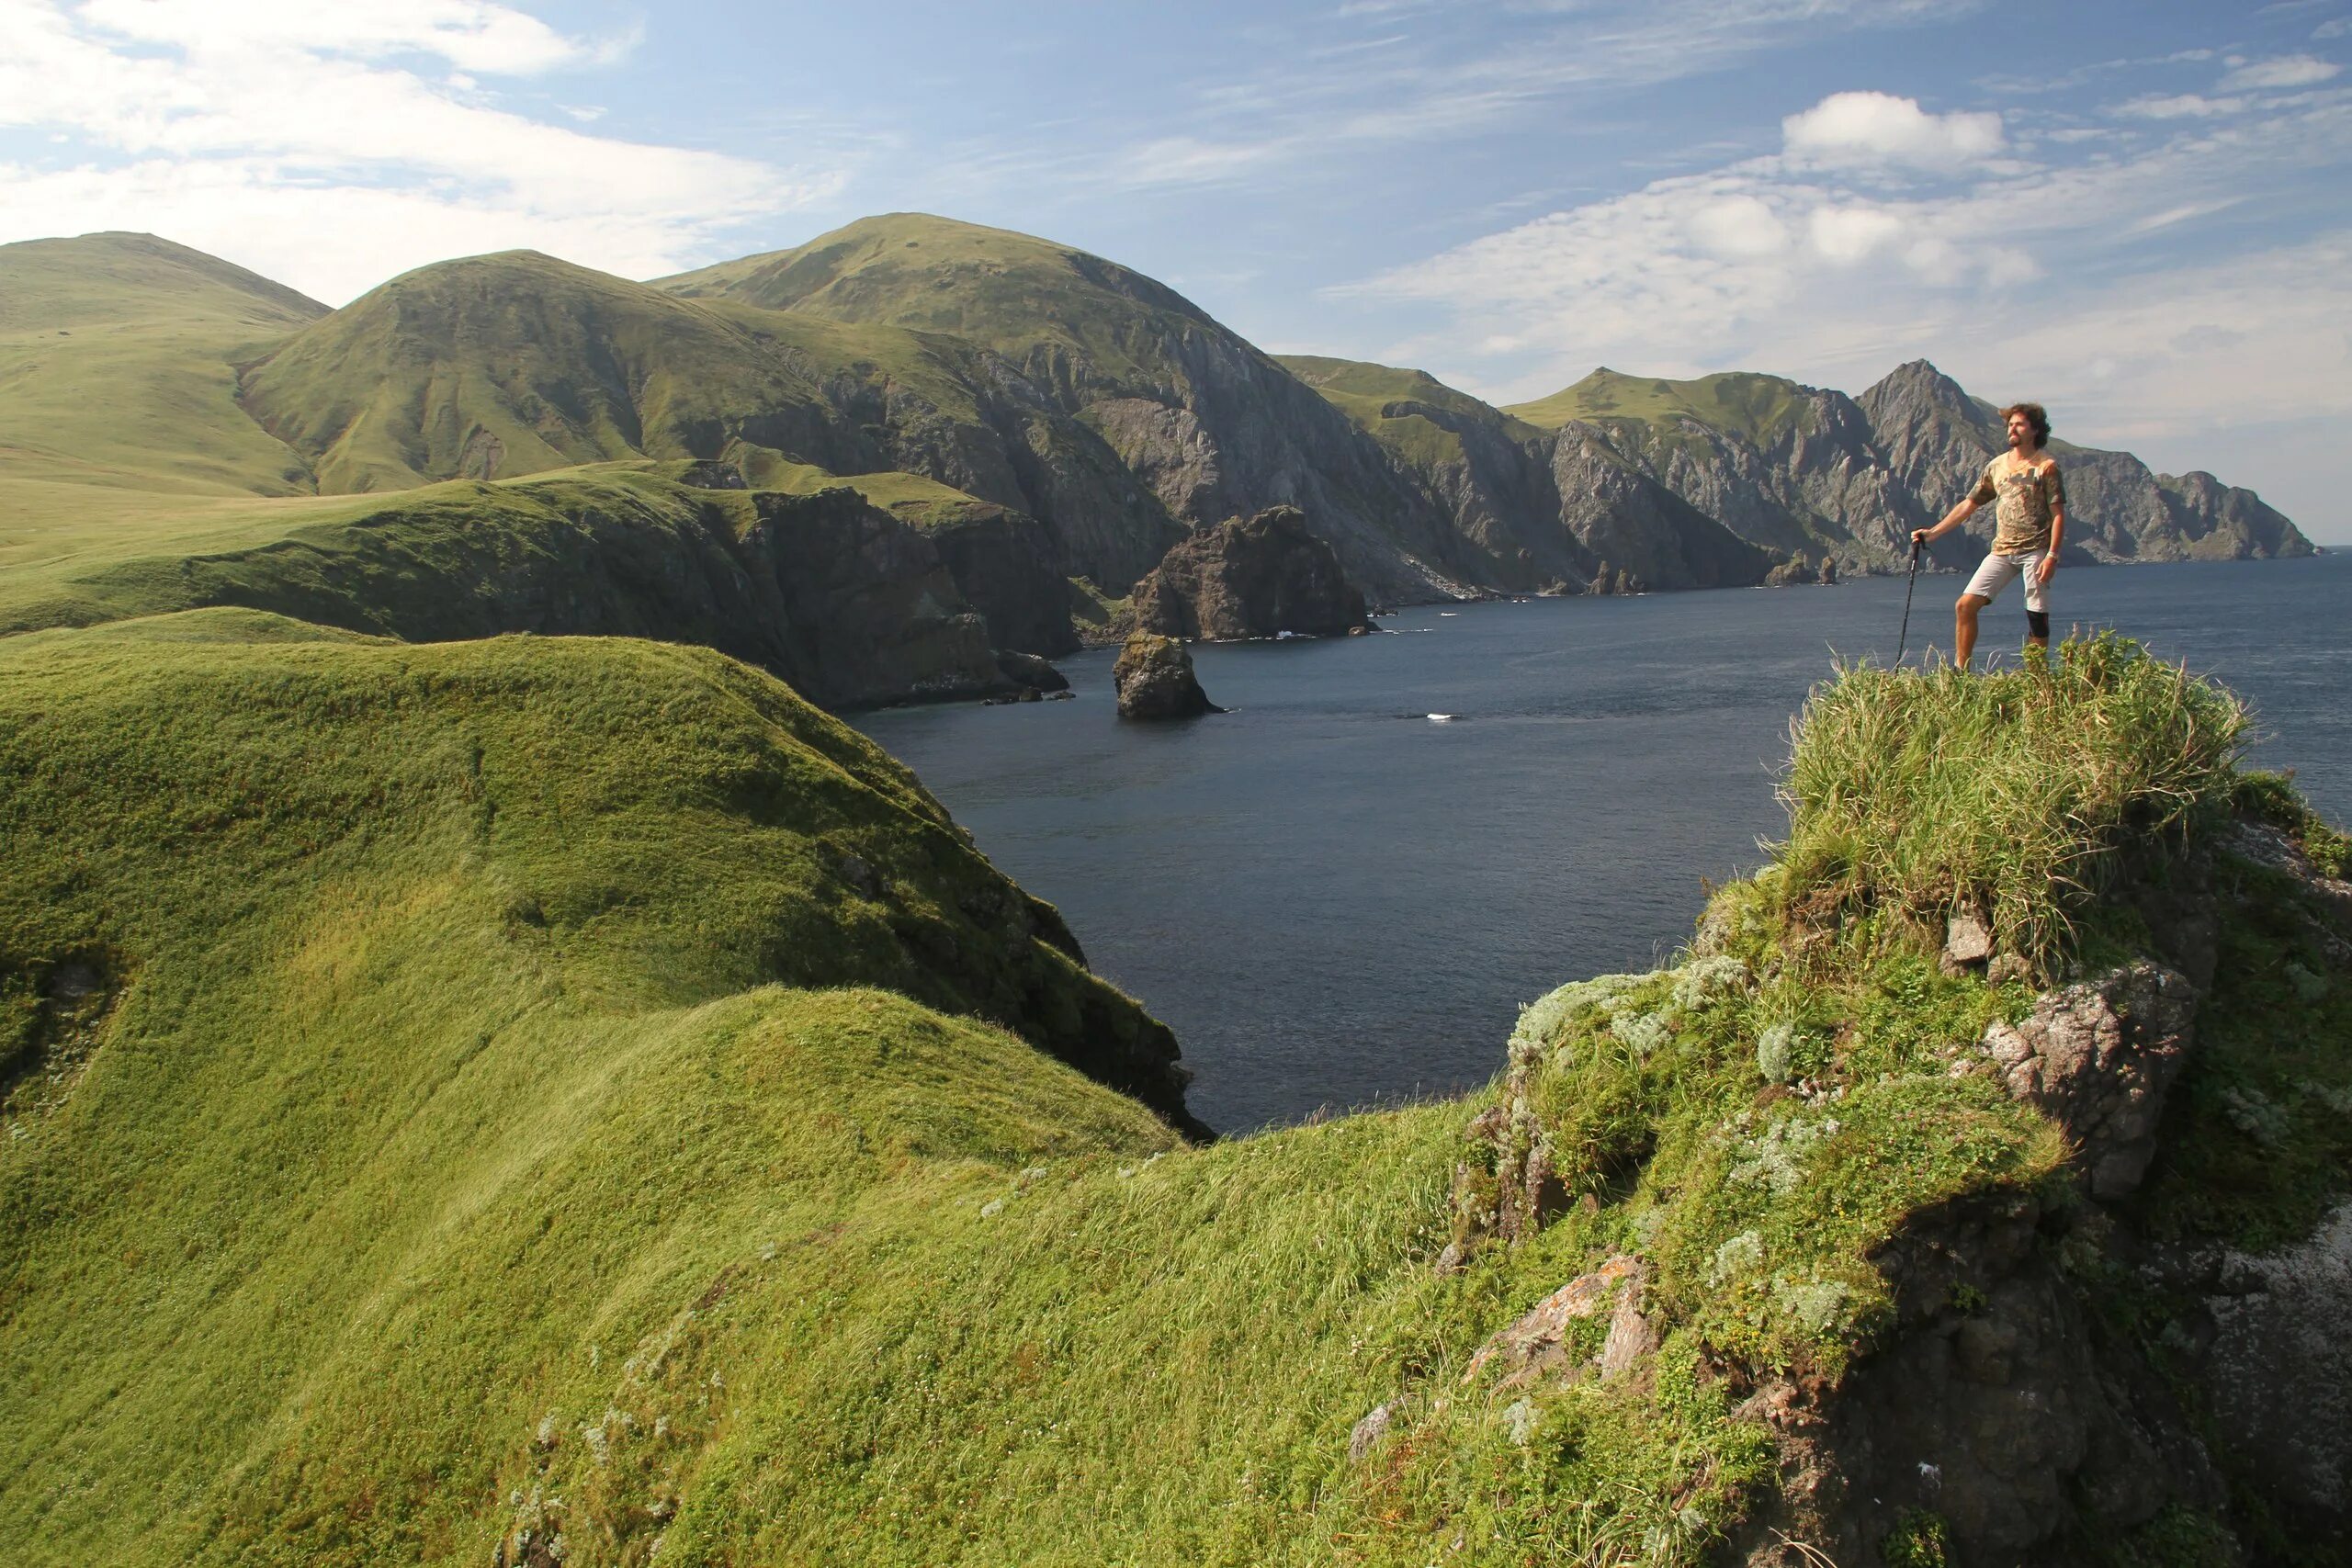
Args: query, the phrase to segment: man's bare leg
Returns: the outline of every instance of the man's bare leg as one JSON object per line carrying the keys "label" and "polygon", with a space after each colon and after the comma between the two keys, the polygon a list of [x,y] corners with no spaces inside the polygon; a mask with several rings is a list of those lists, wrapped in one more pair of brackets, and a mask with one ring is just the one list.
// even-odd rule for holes
{"label": "man's bare leg", "polygon": [[1970,668],[1974,647],[1977,641],[1979,611],[1990,601],[1976,595],[1964,593],[1957,599],[1955,606],[1955,667],[1964,672]]}

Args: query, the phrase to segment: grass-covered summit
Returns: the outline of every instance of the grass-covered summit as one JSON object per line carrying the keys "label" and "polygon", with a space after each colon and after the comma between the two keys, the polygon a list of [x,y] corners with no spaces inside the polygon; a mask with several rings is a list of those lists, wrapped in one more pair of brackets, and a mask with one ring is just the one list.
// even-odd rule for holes
{"label": "grass-covered summit", "polygon": [[[1194,1147],[1107,1080],[1170,1102],[1164,1033],[1077,966],[1057,920],[990,872],[901,769],[765,677],[705,650],[582,638],[409,647],[232,610],[0,641],[0,1531],[25,1562],[2330,1562],[2326,1522],[2219,1393],[2233,1339],[2177,1255],[2280,1271],[2346,1188],[2352,949],[2303,855],[2341,856],[2285,786],[2235,772],[2227,701],[2123,648],[2065,649],[2059,672],[1959,682],[1851,672],[1819,694],[1797,738],[1789,850],[1717,897],[1693,953],[1652,974],[1581,979],[1529,1008],[1485,1091]],[[1963,754],[1993,771],[2057,711],[2090,718],[2015,820],[2052,824],[2054,927],[1992,921],[1994,963],[1939,966],[1951,914],[2018,874],[1961,840],[1940,863],[1886,843],[1975,805]],[[2007,1079],[2009,1045],[2143,992],[2163,1008],[2114,1024],[2120,1061],[2170,1062],[2169,1101],[2143,1186],[2120,1198],[2087,1194],[2075,1146],[2114,1132]],[[2214,745],[2183,751],[2165,712],[2220,721]],[[1881,780],[1889,810],[1856,809],[1850,779]]]}
{"label": "grass-covered summit", "polygon": [[308,488],[300,460],[238,408],[233,362],[326,312],[324,305],[225,261],[151,235],[110,232],[0,245],[0,502],[16,525],[0,521],[0,549],[19,526],[44,519],[51,495],[78,496],[81,509],[105,508],[124,492],[285,495]]}
{"label": "grass-covered summit", "polygon": [[1634,377],[1602,367],[1547,398],[1509,406],[1505,412],[1525,423],[1549,430],[1572,420],[1631,420],[1657,425],[1684,418],[1737,436],[1758,448],[1770,447],[1792,430],[1804,428],[1806,389],[1783,378],[1751,372],[1724,372],[1687,380]]}

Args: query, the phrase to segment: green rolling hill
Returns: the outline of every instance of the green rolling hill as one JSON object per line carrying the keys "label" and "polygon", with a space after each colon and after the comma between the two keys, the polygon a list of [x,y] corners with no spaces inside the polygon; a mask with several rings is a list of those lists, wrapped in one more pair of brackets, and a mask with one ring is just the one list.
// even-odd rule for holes
{"label": "green rolling hill", "polygon": [[797,451],[820,445],[831,416],[807,370],[791,365],[746,327],[660,292],[533,253],[511,253],[429,266],[390,282],[291,336],[244,371],[241,397],[254,421],[307,457],[322,491],[345,492],[401,489],[448,478],[502,479],[626,457],[716,457],[718,444],[745,424]]}
{"label": "green rolling hill", "polygon": [[[659,280],[659,286],[693,299],[734,299],[801,315],[949,333],[990,349],[1098,433],[1173,516],[1198,526],[1279,503],[1298,504],[1376,597],[1427,597],[1525,576],[1516,545],[1499,553],[1486,540],[1464,537],[1364,434],[1273,360],[1166,286],[1098,256],[1023,235],[916,213],[865,219],[797,247]],[[1556,525],[1514,518],[1510,525],[1556,529]]]}
{"label": "green rolling hill", "polygon": [[0,246],[0,483],[60,482],[151,491],[286,494],[311,488],[300,458],[238,410],[233,361],[325,314],[326,307],[229,263],[146,234],[107,233]]}

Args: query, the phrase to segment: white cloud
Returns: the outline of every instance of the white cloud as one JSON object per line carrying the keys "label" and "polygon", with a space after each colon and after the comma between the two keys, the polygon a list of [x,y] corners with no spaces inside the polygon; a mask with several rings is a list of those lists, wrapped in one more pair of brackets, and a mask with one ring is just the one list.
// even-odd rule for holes
{"label": "white cloud", "polygon": [[1816,167],[1847,168],[1897,164],[1930,170],[1954,170],[1980,162],[2002,151],[2006,144],[2000,115],[1993,112],[1934,114],[1923,110],[1916,100],[1871,90],[1834,94],[1805,111],[1787,117],[1782,122],[1785,150],[1792,157]]}
{"label": "white cloud", "polygon": [[1842,266],[1860,264],[1894,245],[1905,235],[1905,220],[1893,212],[1869,203],[1859,202],[1843,205],[1826,205],[1815,208],[1809,216],[1810,239],[1816,253],[1832,264]]}
{"label": "white cloud", "polygon": [[[2113,440],[2195,435],[2221,399],[2241,423],[2306,418],[2316,409],[2351,419],[2352,233],[2337,232],[2191,268],[2161,265],[2147,240],[2240,205],[2285,202],[2352,160],[2352,95],[2283,98],[2220,130],[2194,121],[2130,154],[2100,152],[2067,166],[1988,163],[1985,176],[1956,188],[1940,180],[1906,188],[1871,169],[1864,185],[1790,157],[1756,158],[1546,215],[1334,292],[1335,296],[1419,306],[1432,324],[1418,335],[1369,349],[1372,356],[1425,366],[1449,382],[1504,402],[1546,394],[1600,363],[1662,376],[1753,367],[1856,390],[1901,360],[1924,354],[1983,389],[2069,400]],[[1750,214],[1734,231],[1765,232],[1755,213],[1767,211],[1790,242],[1778,249],[1722,243],[1723,214]]]}
{"label": "white cloud", "polygon": [[85,25],[125,39],[220,53],[290,47],[313,52],[374,57],[413,52],[438,56],[458,69],[494,74],[526,74],[608,59],[616,46],[568,38],[525,12],[482,0],[404,0],[400,4],[322,6],[312,0],[86,0],[78,12]]}
{"label": "white cloud", "polygon": [[[468,0],[424,0],[406,7],[310,7],[270,0],[99,0],[74,10],[54,0],[0,0],[0,29],[12,42],[0,62],[0,125],[66,130],[95,153],[75,165],[0,168],[0,240],[116,226],[154,230],[187,243],[225,250],[323,299],[342,300],[403,267],[455,254],[532,243],[610,270],[659,271],[690,264],[726,229],[828,195],[841,181],[834,172],[784,169],[726,154],[627,141],[540,121],[495,106],[469,73],[515,73],[595,63],[605,47],[565,37],[512,8]],[[415,69],[434,61],[454,67],[435,80]]]}
{"label": "white cloud", "polygon": [[2266,90],[2310,86],[2335,78],[2343,69],[2335,63],[2309,55],[2297,55],[2236,64],[2220,82],[2222,91]]}
{"label": "white cloud", "polygon": [[1769,205],[1755,196],[1732,195],[1699,207],[1690,216],[1685,226],[1702,249],[1717,255],[1733,258],[1770,256],[1783,252],[1792,242],[1786,226]]}
{"label": "white cloud", "polygon": [[2115,113],[2132,118],[2154,119],[2208,118],[2241,114],[2250,106],[2251,100],[2241,96],[2208,97],[2194,94],[2177,95],[2148,95],[2130,99],[2116,107]]}

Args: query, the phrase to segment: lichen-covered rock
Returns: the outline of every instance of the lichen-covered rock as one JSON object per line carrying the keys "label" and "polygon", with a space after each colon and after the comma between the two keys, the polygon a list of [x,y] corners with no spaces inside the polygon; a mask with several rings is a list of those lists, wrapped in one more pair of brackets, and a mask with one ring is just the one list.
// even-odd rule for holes
{"label": "lichen-covered rock", "polygon": [[2143,960],[2038,998],[2031,1015],[2014,1027],[1999,1021],[1988,1027],[1982,1045],[1996,1073],[2012,1094],[2035,1105],[2062,1124],[2078,1146],[2092,1197],[2111,1201],[2137,1190],[2154,1150],[2154,1137],[2166,1094],[2183,1065],[2191,1041],[2197,997],[2186,979],[2175,970]]}
{"label": "lichen-covered rock", "polygon": [[1170,637],[1141,632],[1130,635],[1113,670],[1121,716],[1150,720],[1188,717],[1224,711],[1209,701],[1194,675],[1191,658],[1181,643]]}
{"label": "lichen-covered rock", "polygon": [[2231,1251],[2221,1259],[2204,1304],[2211,1327],[2200,1377],[2212,1416],[2233,1449],[2259,1466],[2270,1489],[2290,1506],[2307,1514],[2311,1528],[2339,1535],[2352,1517],[2352,1204],[2345,1204],[2305,1244],[2263,1257]]}
{"label": "lichen-covered rock", "polygon": [[1363,595],[1349,580],[1333,547],[1309,530],[1304,514],[1295,507],[1279,506],[1202,530],[1176,546],[1134,589],[1131,604],[1136,628],[1174,637],[1223,640],[1272,637],[1285,632],[1302,636],[1343,636],[1369,626]]}
{"label": "lichen-covered rock", "polygon": [[[1599,1269],[1570,1280],[1486,1342],[1473,1355],[1460,1381],[1467,1384],[1492,1367],[1498,1371],[1499,1388],[1521,1385],[1567,1363],[1570,1323],[1596,1316],[1607,1308],[1612,1312],[1611,1340],[1619,1338],[1613,1315],[1624,1293],[1634,1299],[1634,1318],[1639,1318],[1638,1298],[1644,1276],[1639,1259],[1626,1254],[1611,1257]],[[1646,1327],[1627,1329],[1618,1348],[1618,1359],[1627,1367]]]}

